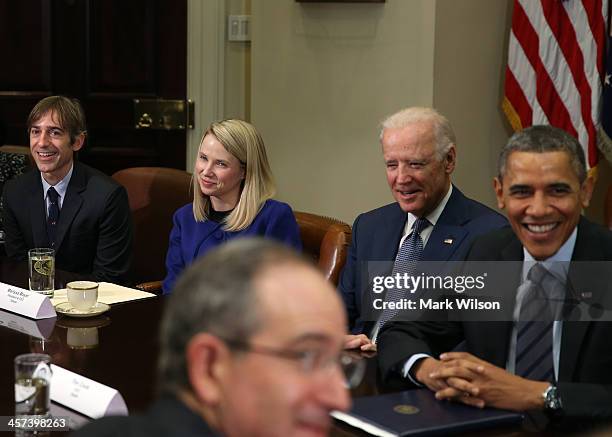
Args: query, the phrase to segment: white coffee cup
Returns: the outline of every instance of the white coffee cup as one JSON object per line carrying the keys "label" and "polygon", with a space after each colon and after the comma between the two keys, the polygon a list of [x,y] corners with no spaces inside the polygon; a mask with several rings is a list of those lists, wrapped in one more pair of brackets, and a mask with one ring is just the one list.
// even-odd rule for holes
{"label": "white coffee cup", "polygon": [[90,309],[96,305],[98,297],[98,289],[99,285],[97,282],[89,281],[74,281],[67,284],[67,297],[68,301],[72,307],[79,310],[86,311]]}

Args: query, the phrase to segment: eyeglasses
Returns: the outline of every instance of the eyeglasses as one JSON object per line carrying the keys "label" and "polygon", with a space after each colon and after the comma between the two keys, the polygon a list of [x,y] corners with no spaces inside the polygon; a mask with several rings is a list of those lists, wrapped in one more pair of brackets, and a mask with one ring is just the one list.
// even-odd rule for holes
{"label": "eyeglasses", "polygon": [[365,372],[366,362],[363,358],[350,356],[344,352],[332,355],[316,349],[298,350],[281,349],[260,345],[253,345],[247,342],[236,340],[230,340],[224,339],[224,342],[232,349],[245,352],[270,356],[293,361],[297,363],[301,371],[306,374],[311,375],[319,373],[329,372],[338,366],[343,372],[345,381],[348,388],[353,388],[358,386],[363,378]]}

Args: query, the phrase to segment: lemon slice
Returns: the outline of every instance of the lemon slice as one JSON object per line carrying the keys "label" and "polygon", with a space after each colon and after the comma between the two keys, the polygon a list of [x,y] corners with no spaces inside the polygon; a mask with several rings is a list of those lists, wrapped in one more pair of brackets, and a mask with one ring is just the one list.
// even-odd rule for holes
{"label": "lemon slice", "polygon": [[33,266],[34,270],[40,274],[45,276],[49,276],[50,275],[53,268],[53,261],[51,260],[42,260],[40,261],[36,261]]}

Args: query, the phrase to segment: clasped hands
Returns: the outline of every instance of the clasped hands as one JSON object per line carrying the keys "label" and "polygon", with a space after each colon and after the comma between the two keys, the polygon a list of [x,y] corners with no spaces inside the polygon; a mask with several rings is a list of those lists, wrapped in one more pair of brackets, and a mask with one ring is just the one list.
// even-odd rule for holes
{"label": "clasped hands", "polygon": [[486,406],[517,411],[524,411],[541,409],[545,406],[542,394],[550,384],[548,382],[534,381],[523,378],[510,373],[503,369],[465,352],[449,352],[441,355],[439,360],[430,357],[419,360],[414,366],[412,373],[417,381],[425,385],[434,392],[437,400],[450,400],[481,408]]}

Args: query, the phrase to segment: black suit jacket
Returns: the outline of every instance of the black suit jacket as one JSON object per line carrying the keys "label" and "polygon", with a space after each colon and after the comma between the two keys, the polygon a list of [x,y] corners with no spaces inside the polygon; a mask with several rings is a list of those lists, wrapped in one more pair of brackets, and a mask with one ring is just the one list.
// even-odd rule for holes
{"label": "black suit jacket", "polygon": [[169,437],[173,436],[190,437],[214,437],[219,435],[211,430],[201,417],[197,415],[176,398],[170,397],[161,399],[154,404],[145,415],[105,417],[91,423],[71,434],[74,437]]}
{"label": "black suit jacket", "polygon": [[[56,268],[91,276],[99,281],[122,282],[126,280],[130,265],[132,248],[132,224],[127,195],[125,189],[103,173],[78,162],[74,162],[73,172],[62,205],[56,233]],[[50,247],[46,227],[46,209],[40,172],[36,169],[6,183],[4,190],[4,225],[6,236],[5,244],[7,256],[15,260],[26,260],[28,249],[39,247]]]}
{"label": "black suit jacket", "polygon": [[[367,278],[362,277],[366,262],[372,261],[394,261],[396,256],[407,218],[407,213],[402,210],[396,202],[358,216],[353,225],[352,232],[352,241],[338,287],[344,301],[349,320],[349,327],[353,333],[368,332],[373,325],[373,321],[367,321],[362,306],[363,291],[370,290]],[[506,219],[500,214],[480,203],[466,197],[457,187],[453,186],[453,191],[429,238],[423,254],[423,261],[462,261],[474,238],[493,229],[507,225]],[[391,269],[377,273],[385,276],[390,273]],[[444,241],[453,241],[449,245]]]}
{"label": "black suit jacket", "polygon": [[[612,322],[598,322],[564,321],[562,327],[558,383],[565,415],[569,417],[612,417]],[[505,368],[508,354],[512,322],[393,322],[384,326],[379,337],[379,362],[381,373],[385,379],[391,379],[409,357],[417,353],[423,353],[436,356],[449,350],[460,341],[465,340],[465,350],[497,366]],[[477,239],[466,257],[467,261],[523,261],[523,248],[510,226]],[[581,218],[579,225],[572,261],[612,261],[612,232]],[[609,302],[610,287],[607,283],[611,273],[602,270],[600,275],[589,274],[587,278],[573,263],[567,276],[571,290],[588,290],[594,294],[589,298],[595,302]],[[516,289],[520,282],[520,270],[514,278],[507,278],[508,285]],[[412,385],[408,379],[403,379],[407,385]]]}

